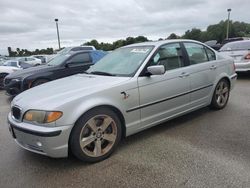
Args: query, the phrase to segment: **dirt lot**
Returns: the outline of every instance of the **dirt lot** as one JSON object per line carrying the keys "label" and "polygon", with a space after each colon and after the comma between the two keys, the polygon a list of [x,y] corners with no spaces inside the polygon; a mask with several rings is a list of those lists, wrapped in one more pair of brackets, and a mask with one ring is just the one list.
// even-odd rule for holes
{"label": "dirt lot", "polygon": [[195,112],[129,137],[122,142],[115,153],[108,160],[95,164],[85,164],[73,158],[67,159],[53,159],[28,152],[17,146],[8,131],[6,120],[7,114],[9,111],[9,100],[2,90],[0,94],[0,188],[13,187],[114,187],[233,187],[250,187],[250,75],[242,75],[238,80],[235,88],[231,94],[229,104],[224,110],[218,111],[212,111],[207,108],[205,108]]}

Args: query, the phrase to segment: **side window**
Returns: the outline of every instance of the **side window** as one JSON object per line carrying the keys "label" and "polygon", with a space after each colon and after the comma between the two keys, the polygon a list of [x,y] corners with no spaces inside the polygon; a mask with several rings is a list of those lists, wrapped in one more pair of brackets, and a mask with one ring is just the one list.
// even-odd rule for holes
{"label": "side window", "polygon": [[11,62],[11,66],[16,67],[17,67],[17,62]]}
{"label": "side window", "polygon": [[8,66],[17,67],[17,63],[15,62],[10,61],[6,63],[3,65]]}
{"label": "side window", "polygon": [[216,56],[214,52],[210,49],[206,47],[205,46],[206,51],[209,61],[211,61],[216,60]]}
{"label": "side window", "polygon": [[207,56],[204,46],[199,44],[193,43],[184,43],[184,45],[186,49],[187,53],[189,57],[190,63],[192,65],[201,63],[209,61],[208,60]]}
{"label": "side window", "polygon": [[156,65],[164,65],[166,71],[178,68],[183,67],[183,64],[182,51],[179,43],[171,43],[173,44],[168,44],[161,47],[151,60],[149,66]]}
{"label": "side window", "polygon": [[88,53],[81,53],[83,54],[78,54],[71,58],[70,62],[73,64],[77,64],[90,63],[91,59],[90,61],[90,57]]}
{"label": "side window", "polygon": [[34,58],[27,58],[29,62],[30,61],[34,61],[36,59]]}
{"label": "side window", "polygon": [[25,58],[20,58],[19,61],[23,61],[21,62],[25,61]]}

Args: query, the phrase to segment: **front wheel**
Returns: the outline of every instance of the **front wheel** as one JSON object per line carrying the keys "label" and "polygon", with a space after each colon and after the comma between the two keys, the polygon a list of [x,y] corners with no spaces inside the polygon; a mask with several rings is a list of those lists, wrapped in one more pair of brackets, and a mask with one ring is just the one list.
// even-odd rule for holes
{"label": "front wheel", "polygon": [[9,74],[3,73],[1,73],[0,76],[0,89],[3,89],[4,87],[4,78]]}
{"label": "front wheel", "polygon": [[94,109],[89,111],[80,118],[76,123],[72,131],[70,136],[70,140],[69,145],[70,143],[71,152],[79,159],[86,162],[96,162],[101,161],[109,157],[113,152],[117,146],[121,138],[121,124],[120,120],[115,113],[111,110],[107,108],[100,108]]}
{"label": "front wheel", "polygon": [[211,108],[219,110],[219,109],[223,109],[227,104],[229,98],[230,90],[229,82],[227,80],[223,79],[221,80],[220,80],[218,84],[216,86],[213,96],[212,101],[210,105]]}

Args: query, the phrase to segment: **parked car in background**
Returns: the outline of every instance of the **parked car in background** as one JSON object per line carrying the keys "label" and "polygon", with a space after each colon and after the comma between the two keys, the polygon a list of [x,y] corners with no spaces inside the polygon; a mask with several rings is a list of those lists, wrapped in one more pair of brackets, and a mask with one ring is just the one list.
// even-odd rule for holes
{"label": "parked car in background", "polygon": [[18,61],[23,62],[30,64],[34,66],[41,65],[42,63],[43,62],[39,59],[31,56],[32,57],[23,57],[17,58]]}
{"label": "parked car in background", "polygon": [[209,40],[211,41],[206,41],[205,44],[214,49],[218,51],[221,47],[222,45],[215,40]]}
{"label": "parked car in background", "polygon": [[238,41],[249,40],[250,38],[248,37],[233,37],[235,38],[231,38],[225,39],[223,40],[221,45],[223,46],[224,45],[228,43]]}
{"label": "parked car in background", "polygon": [[35,55],[31,56],[41,60],[41,63],[44,64],[48,62],[48,56],[46,55]]}
{"label": "parked car in background", "polygon": [[3,89],[4,84],[3,83],[5,77],[10,74],[18,70],[25,69],[31,67],[32,67],[32,65],[25,63],[14,60],[9,60],[5,62],[0,66],[0,89]]}
{"label": "parked car in background", "polygon": [[219,51],[220,47],[221,48],[226,44],[232,42],[238,41],[249,40],[250,38],[246,37],[234,37],[236,38],[232,38],[224,39],[221,44],[219,43],[215,40],[206,41],[205,44],[218,51]]}
{"label": "parked car in background", "polygon": [[57,80],[31,89],[15,97],[11,104],[11,111],[8,116],[10,130],[16,142],[27,150],[53,157],[66,157],[70,151],[79,159],[89,162],[97,162],[105,159],[110,156],[117,146],[122,137],[128,136],[173,118],[206,106],[216,109],[223,109],[227,104],[231,90],[234,86],[237,75],[234,70],[233,60],[225,58],[209,47],[199,42],[191,40],[168,40],[153,42],[139,43],[120,48],[107,55],[89,69],[86,74],[81,74]]}
{"label": "parked car in background", "polygon": [[9,60],[10,60],[10,58],[5,56],[1,56],[0,59],[0,65],[1,65],[5,62]]}
{"label": "parked car in background", "polygon": [[53,59],[47,64],[25,70],[19,71],[11,74],[6,77],[4,83],[4,87],[6,91],[9,95],[16,95],[23,91],[28,89],[42,84],[53,80],[69,76],[75,74],[82,73],[104,56],[107,54],[105,52],[96,50],[97,51],[91,51],[71,52],[67,54],[62,54],[57,56]]}
{"label": "parked car in background", "polygon": [[3,63],[3,66],[7,66],[19,68],[24,69],[32,67],[32,65],[24,62],[20,62],[20,61],[13,59],[15,60],[9,60]]}
{"label": "parked car in background", "polygon": [[70,52],[74,52],[78,51],[89,50],[87,51],[92,50],[96,50],[94,46],[77,46],[73,47],[66,47],[58,52],[56,53],[59,54],[66,54]]}
{"label": "parked car in background", "polygon": [[241,41],[231,42],[226,44],[219,50],[221,54],[229,56],[233,58],[235,63],[236,71],[237,72],[243,72],[250,71],[250,40],[243,40]]}

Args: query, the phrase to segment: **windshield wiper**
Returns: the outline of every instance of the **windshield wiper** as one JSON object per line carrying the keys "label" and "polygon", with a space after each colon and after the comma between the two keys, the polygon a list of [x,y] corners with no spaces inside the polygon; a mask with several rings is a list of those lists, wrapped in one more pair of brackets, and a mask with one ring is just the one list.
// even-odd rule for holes
{"label": "windshield wiper", "polygon": [[115,75],[110,73],[99,71],[94,71],[89,73],[90,74],[100,75],[111,76],[117,76]]}

